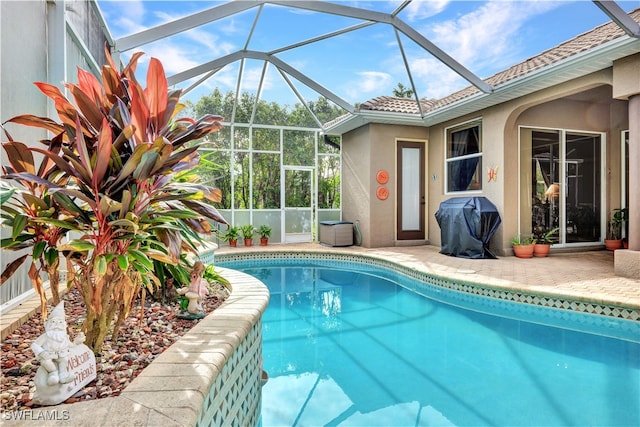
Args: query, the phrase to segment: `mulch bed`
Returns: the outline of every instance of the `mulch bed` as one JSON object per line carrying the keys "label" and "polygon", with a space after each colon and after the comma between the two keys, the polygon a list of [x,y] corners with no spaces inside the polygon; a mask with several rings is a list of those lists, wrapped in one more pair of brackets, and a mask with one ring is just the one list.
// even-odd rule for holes
{"label": "mulch bed", "polygon": [[[97,378],[64,402],[69,403],[118,396],[136,376],[158,356],[194,326],[199,321],[176,318],[179,308],[177,300],[163,303],[146,298],[142,322],[140,322],[141,308],[139,302],[121,326],[117,342],[112,342],[110,335],[106,338],[101,354],[96,355]],[[41,316],[37,313],[26,323],[2,340],[1,351],[2,390],[0,394],[2,412],[22,410],[37,407],[32,400],[35,389],[34,378],[39,365],[30,347],[31,343],[44,332]],[[70,337],[71,341],[79,330],[85,313],[84,305],[79,293],[74,289],[64,295],[66,319],[71,331]],[[204,300],[202,304],[207,314],[222,304],[228,295],[226,288],[218,284],[210,286],[210,294]]]}

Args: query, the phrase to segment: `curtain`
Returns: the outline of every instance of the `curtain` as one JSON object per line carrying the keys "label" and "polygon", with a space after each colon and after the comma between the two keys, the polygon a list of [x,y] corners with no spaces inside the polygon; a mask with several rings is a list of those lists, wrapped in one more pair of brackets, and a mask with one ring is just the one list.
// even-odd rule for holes
{"label": "curtain", "polygon": [[[481,157],[458,160],[450,160],[449,165],[449,191],[464,191],[468,189],[475,173]],[[452,133],[452,137],[450,153],[450,159],[470,154],[479,153],[479,133],[478,135],[479,127],[473,127]]]}

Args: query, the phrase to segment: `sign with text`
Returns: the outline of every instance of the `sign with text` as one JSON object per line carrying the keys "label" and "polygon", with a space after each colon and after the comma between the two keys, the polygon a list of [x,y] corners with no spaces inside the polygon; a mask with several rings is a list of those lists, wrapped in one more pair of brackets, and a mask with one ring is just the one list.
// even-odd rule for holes
{"label": "sign with text", "polygon": [[33,399],[34,403],[41,405],[56,405],[63,402],[96,378],[97,374],[95,355],[87,346],[83,344],[74,345],[69,348],[69,354],[66,359],[66,371],[73,373],[74,379],[67,383],[60,383],[52,385],[47,384],[48,373],[44,367],[39,367],[34,380],[36,387]]}

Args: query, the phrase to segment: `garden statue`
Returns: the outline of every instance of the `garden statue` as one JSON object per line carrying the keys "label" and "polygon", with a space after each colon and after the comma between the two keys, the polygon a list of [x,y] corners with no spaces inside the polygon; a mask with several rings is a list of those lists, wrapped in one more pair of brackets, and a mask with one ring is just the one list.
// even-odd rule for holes
{"label": "garden statue", "polygon": [[49,317],[45,322],[45,332],[31,344],[31,348],[40,364],[35,379],[36,391],[34,395],[34,403],[48,405],[54,405],[62,402],[96,377],[96,367],[94,353],[84,344],[85,336],[81,331],[72,342],[68,337],[64,308],[64,302],[60,302],[52,311]]}
{"label": "garden statue", "polygon": [[204,310],[201,304],[202,300],[209,292],[207,287],[208,283],[203,278],[205,268],[203,263],[200,261],[196,261],[191,272],[190,279],[190,285],[177,290],[178,294],[183,295],[188,299],[188,304],[186,312],[182,309],[178,315],[179,318],[194,319],[198,319],[204,317]]}

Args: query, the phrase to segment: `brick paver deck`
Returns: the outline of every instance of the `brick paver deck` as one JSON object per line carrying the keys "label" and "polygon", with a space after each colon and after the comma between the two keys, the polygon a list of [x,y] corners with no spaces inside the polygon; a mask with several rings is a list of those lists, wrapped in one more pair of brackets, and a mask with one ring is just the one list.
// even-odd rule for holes
{"label": "brick paver deck", "polygon": [[[640,281],[621,277],[614,275],[613,253],[608,251],[592,251],[588,252],[553,254],[544,258],[520,259],[512,256],[495,259],[467,259],[441,255],[437,247],[431,246],[392,247],[370,249],[356,246],[346,247],[331,247],[314,243],[302,244],[270,244],[266,246],[257,246],[232,248],[223,246],[216,250],[216,254],[270,251],[282,251],[293,252],[300,251],[363,254],[379,257],[406,265],[410,265],[437,275],[494,286],[523,290],[542,295],[561,296],[581,301],[613,305],[631,309],[640,310]],[[40,306],[36,297],[1,315],[2,338],[27,319]]]}

